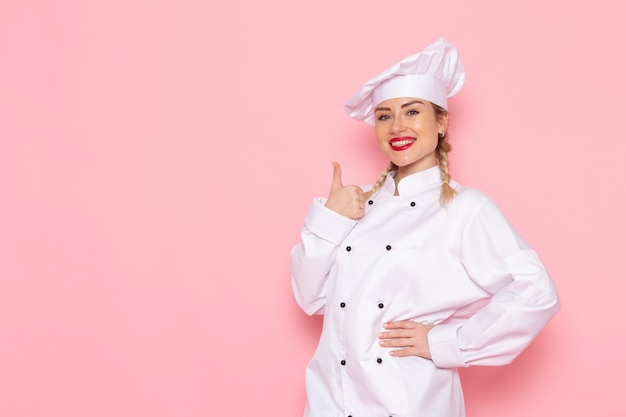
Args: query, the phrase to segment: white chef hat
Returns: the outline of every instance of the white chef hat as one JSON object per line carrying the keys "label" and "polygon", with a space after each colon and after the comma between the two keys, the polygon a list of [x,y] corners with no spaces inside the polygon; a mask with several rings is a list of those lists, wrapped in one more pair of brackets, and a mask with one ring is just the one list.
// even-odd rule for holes
{"label": "white chef hat", "polygon": [[374,125],[374,111],[376,106],[383,101],[393,98],[408,97],[424,99],[447,110],[447,97],[453,96],[459,92],[465,83],[465,72],[457,49],[444,39],[440,38],[420,52],[402,60],[365,83],[359,92],[352,96],[344,105],[349,116]]}

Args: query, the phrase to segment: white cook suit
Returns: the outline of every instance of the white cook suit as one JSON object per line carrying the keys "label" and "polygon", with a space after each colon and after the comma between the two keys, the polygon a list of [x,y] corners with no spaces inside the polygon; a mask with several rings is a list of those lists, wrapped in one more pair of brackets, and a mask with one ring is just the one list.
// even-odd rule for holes
{"label": "white cook suit", "polygon": [[[323,328],[318,347],[306,370],[307,403],[304,417],[461,417],[465,415],[463,396],[457,368],[473,365],[500,365],[510,363],[532,340],[560,307],[556,290],[541,261],[507,221],[495,204],[480,191],[451,182],[458,193],[445,208],[439,202],[441,183],[439,168],[435,167],[401,179],[396,197],[393,173],[367,203],[364,216],[358,220],[349,219],[325,207],[323,198],[315,198],[305,218],[300,241],[291,252],[292,283],[296,301],[307,314],[324,314]],[[389,348],[381,347],[377,336],[387,321],[407,320],[436,325],[429,332],[428,339],[432,360],[416,357],[391,357]]]}

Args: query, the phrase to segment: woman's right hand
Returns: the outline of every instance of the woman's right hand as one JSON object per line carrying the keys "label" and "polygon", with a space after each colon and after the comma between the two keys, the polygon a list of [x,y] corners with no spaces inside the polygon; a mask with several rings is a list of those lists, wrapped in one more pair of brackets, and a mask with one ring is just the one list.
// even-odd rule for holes
{"label": "woman's right hand", "polygon": [[359,187],[354,185],[343,186],[341,178],[341,167],[337,162],[333,162],[333,179],[329,195],[325,205],[328,208],[342,215],[355,220],[361,218],[364,214],[364,203],[365,199],[363,190]]}

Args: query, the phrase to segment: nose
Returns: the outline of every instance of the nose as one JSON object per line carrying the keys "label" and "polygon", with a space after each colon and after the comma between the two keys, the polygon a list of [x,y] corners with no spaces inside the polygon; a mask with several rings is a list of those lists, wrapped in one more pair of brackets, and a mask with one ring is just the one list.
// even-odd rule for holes
{"label": "nose", "polygon": [[403,131],[405,128],[400,118],[394,118],[391,127],[391,132],[392,134],[396,134]]}

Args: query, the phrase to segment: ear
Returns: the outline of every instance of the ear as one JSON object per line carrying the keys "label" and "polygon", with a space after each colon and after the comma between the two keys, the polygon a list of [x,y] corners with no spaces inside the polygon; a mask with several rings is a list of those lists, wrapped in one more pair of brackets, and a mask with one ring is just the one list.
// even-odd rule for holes
{"label": "ear", "polygon": [[448,112],[444,112],[439,118],[438,123],[438,131],[440,132],[444,131],[444,132],[448,130],[448,122],[449,118],[448,116]]}

